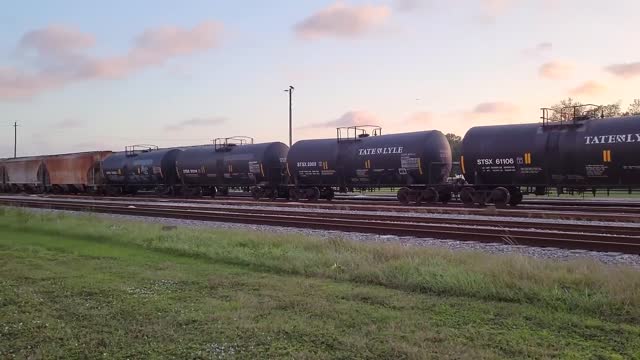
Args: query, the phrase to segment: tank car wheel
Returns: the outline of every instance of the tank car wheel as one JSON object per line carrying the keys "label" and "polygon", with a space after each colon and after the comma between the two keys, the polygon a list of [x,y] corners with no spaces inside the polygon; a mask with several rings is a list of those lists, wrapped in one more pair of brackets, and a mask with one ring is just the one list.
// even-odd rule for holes
{"label": "tank car wheel", "polygon": [[409,203],[411,190],[408,188],[404,187],[400,189],[399,189],[397,193],[397,198],[401,204],[406,205]]}
{"label": "tank car wheel", "polygon": [[506,207],[506,205],[510,202],[511,198],[511,196],[509,192],[506,188],[502,187],[498,187],[498,188],[493,189],[491,193],[491,200],[497,208],[498,207]]}
{"label": "tank car wheel", "polygon": [[423,199],[421,200],[427,203],[433,203],[438,201],[439,197],[439,195],[435,188],[428,188],[427,189],[422,191],[418,197]]}
{"label": "tank car wheel", "polygon": [[521,203],[523,199],[523,195],[521,191],[517,190],[519,191],[515,191],[511,192],[511,197],[509,203],[510,205],[515,207],[516,206]]}
{"label": "tank car wheel", "polygon": [[446,192],[439,195],[439,201],[444,204],[446,204],[452,199],[452,195],[450,192]]}
{"label": "tank car wheel", "polygon": [[252,197],[254,200],[258,200],[264,196],[265,194],[265,190],[258,187],[254,187],[252,188],[251,189],[251,193]]}
{"label": "tank car wheel", "polygon": [[307,197],[308,201],[313,202],[317,201],[320,197],[320,191],[317,187],[313,187],[307,190]]}
{"label": "tank car wheel", "polygon": [[298,189],[293,188],[289,190],[289,200],[292,201],[299,201],[299,194],[297,190]]}
{"label": "tank car wheel", "polygon": [[277,200],[279,194],[277,189],[270,189],[268,195],[269,199],[273,201]]}
{"label": "tank car wheel", "polygon": [[474,189],[470,187],[464,187],[460,192],[459,196],[464,205],[473,205],[474,203],[474,199],[475,189]]}
{"label": "tank car wheel", "polygon": [[323,189],[321,196],[328,201],[332,201],[334,199],[335,195],[335,193],[333,189],[331,188],[327,188]]}

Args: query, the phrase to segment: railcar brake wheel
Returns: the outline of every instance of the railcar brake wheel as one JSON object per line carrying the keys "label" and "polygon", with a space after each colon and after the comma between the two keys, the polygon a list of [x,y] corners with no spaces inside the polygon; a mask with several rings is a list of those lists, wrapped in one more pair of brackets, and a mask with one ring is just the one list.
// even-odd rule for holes
{"label": "railcar brake wheel", "polygon": [[491,193],[491,200],[496,206],[497,207],[504,207],[510,202],[511,196],[509,192],[506,188],[502,187],[498,187],[498,188],[493,189]]}
{"label": "railcar brake wheel", "polygon": [[409,202],[409,198],[411,190],[405,187],[399,189],[397,194],[397,198],[401,204],[407,205]]}

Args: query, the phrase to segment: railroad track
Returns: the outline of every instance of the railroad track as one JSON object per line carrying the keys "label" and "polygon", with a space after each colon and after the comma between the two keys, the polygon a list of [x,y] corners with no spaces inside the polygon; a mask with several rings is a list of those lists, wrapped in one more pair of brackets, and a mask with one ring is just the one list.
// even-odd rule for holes
{"label": "railroad track", "polygon": [[609,222],[627,222],[640,223],[640,214],[634,209],[630,212],[620,209],[616,211],[612,208],[607,208],[608,211],[600,211],[596,208],[589,208],[587,212],[582,209],[569,209],[562,207],[528,208],[520,207],[515,208],[497,209],[492,207],[482,208],[471,208],[459,206],[452,207],[442,206],[422,206],[418,207],[375,203],[333,202],[320,201],[316,202],[259,201],[245,199],[239,200],[234,198],[222,199],[196,199],[149,197],[92,197],[84,195],[77,196],[71,195],[41,195],[37,196],[0,196],[0,199],[40,198],[53,200],[58,199],[64,199],[90,201],[124,201],[132,203],[152,202],[165,203],[176,203],[208,205],[257,206],[263,206],[273,208],[298,208],[355,211],[376,211],[394,213],[448,214],[455,215],[471,215],[509,217],[547,219],[596,221]]}
{"label": "railroad track", "polygon": [[[560,212],[560,211],[605,214],[640,214],[640,203],[630,202],[578,201],[568,200],[534,200],[515,207],[503,208],[499,211],[517,211],[521,210],[528,211],[534,210]],[[48,194],[38,196],[56,198],[107,200],[125,199],[133,201],[140,199],[144,201],[162,201],[218,203],[230,204],[231,202],[242,203],[269,204],[288,204],[284,206],[291,206],[292,202],[285,199],[271,200],[266,199],[255,200],[247,196],[219,196],[215,198],[173,197],[150,195],[122,196],[113,197],[84,195],[52,195]],[[440,203],[415,205],[400,205],[397,201],[387,200],[357,199],[345,197],[331,201],[321,200],[314,202],[302,201],[297,204],[317,204],[317,206],[336,206],[369,205],[384,208],[394,208],[403,207],[412,211],[420,209],[474,209],[481,210],[486,208],[472,207],[465,207],[462,203],[456,202],[445,204]]]}
{"label": "railroad track", "polygon": [[621,252],[625,253],[640,254],[640,228],[609,226],[526,222],[509,220],[481,221],[466,219],[450,219],[410,216],[313,212],[278,210],[266,214],[264,210],[248,209],[191,207],[162,204],[155,205],[108,202],[86,202],[63,200],[21,199],[10,199],[0,198],[0,204],[6,205],[129,215],[240,223],[317,229],[417,237],[518,245]]}

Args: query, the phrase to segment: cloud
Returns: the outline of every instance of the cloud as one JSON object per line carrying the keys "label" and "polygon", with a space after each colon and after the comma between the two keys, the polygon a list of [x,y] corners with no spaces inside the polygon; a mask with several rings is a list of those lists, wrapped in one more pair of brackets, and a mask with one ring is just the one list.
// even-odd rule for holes
{"label": "cloud", "polygon": [[364,111],[349,111],[344,114],[336,119],[323,122],[314,123],[302,128],[332,128],[353,126],[372,125],[376,125],[380,124],[380,120],[374,115],[368,112]]}
{"label": "cloud", "polygon": [[571,63],[556,61],[552,61],[544,64],[539,68],[539,75],[542,77],[555,80],[562,79],[569,77],[573,73],[575,66]]}
{"label": "cloud", "polygon": [[225,118],[219,117],[212,117],[208,118],[194,118],[183,121],[175,124],[167,125],[164,130],[170,131],[174,131],[183,130],[187,128],[194,127],[205,127],[219,125],[227,121]]}
{"label": "cloud", "polygon": [[300,38],[311,39],[326,37],[334,37],[343,38],[356,37],[365,33],[372,28],[384,22],[391,15],[391,11],[388,6],[368,5],[349,5],[341,2],[338,2],[328,7],[319,11],[300,22],[294,26],[294,31]]}
{"label": "cloud", "polygon": [[523,52],[525,56],[530,57],[534,57],[541,56],[548,53],[552,51],[554,45],[550,42],[541,42],[534,47],[526,49]]}
{"label": "cloud", "polygon": [[515,113],[520,109],[516,105],[506,102],[485,102],[479,104],[472,110],[472,114],[479,115],[505,114]]}
{"label": "cloud", "polygon": [[24,52],[35,51],[38,56],[49,56],[54,55],[63,56],[81,50],[87,49],[95,45],[95,39],[91,35],[82,33],[77,29],[70,27],[59,25],[52,25],[45,28],[30,31],[24,34],[21,39],[18,46],[18,52]]}
{"label": "cloud", "polygon": [[406,123],[414,125],[427,125],[431,123],[434,119],[434,114],[430,112],[418,112],[410,115],[406,121]]}
{"label": "cloud", "polygon": [[489,23],[494,22],[497,18],[505,13],[513,4],[515,0],[481,0],[481,6],[482,14],[480,18],[483,22],[487,22]]}
{"label": "cloud", "polygon": [[632,78],[640,75],[640,62],[636,62],[634,63],[628,63],[614,64],[609,66],[604,69],[615,75],[624,78]]}
{"label": "cloud", "polygon": [[418,10],[424,7],[430,1],[424,0],[395,0],[393,4],[395,10],[399,11],[400,12],[408,12]]}
{"label": "cloud", "polygon": [[66,119],[61,121],[54,124],[54,129],[68,129],[84,127],[86,125],[82,122],[77,120],[71,119]]}
{"label": "cloud", "polygon": [[602,93],[606,91],[606,87],[603,85],[594,81],[588,81],[575,88],[574,88],[569,91],[571,95],[597,95]]}
{"label": "cloud", "polygon": [[[91,55],[89,51],[96,43],[91,35],[85,34],[74,28],[55,25],[31,31],[23,35],[18,45],[18,55],[24,60],[25,66],[21,68],[0,68],[0,100],[28,98],[51,89],[60,88],[75,82],[99,79],[123,78],[147,67],[161,65],[173,58],[207,50],[218,46],[222,26],[214,22],[204,22],[190,29],[185,29],[174,27],[164,27],[146,30],[135,39],[130,49],[123,55],[99,58]],[[33,66],[26,66],[29,62]]]}

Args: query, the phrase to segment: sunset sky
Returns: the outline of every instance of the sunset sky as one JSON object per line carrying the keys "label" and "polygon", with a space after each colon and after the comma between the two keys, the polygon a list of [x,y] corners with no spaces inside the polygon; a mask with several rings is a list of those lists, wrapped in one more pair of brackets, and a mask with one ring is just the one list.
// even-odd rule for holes
{"label": "sunset sky", "polygon": [[0,17],[0,157],[13,156],[13,122],[18,121],[18,155],[71,152],[102,149],[119,150],[128,144],[149,143],[164,146],[203,144],[214,138],[236,135],[252,136],[258,141],[288,141],[288,95],[282,90],[294,85],[294,139],[334,137],[336,126],[371,123],[381,125],[386,133],[435,129],[462,135],[474,125],[537,122],[540,108],[570,96],[583,102],[606,103],[621,101],[623,109],[640,94],[639,0],[443,0],[331,1],[319,0],[231,1],[63,1],[47,2],[27,0],[4,5]]}

